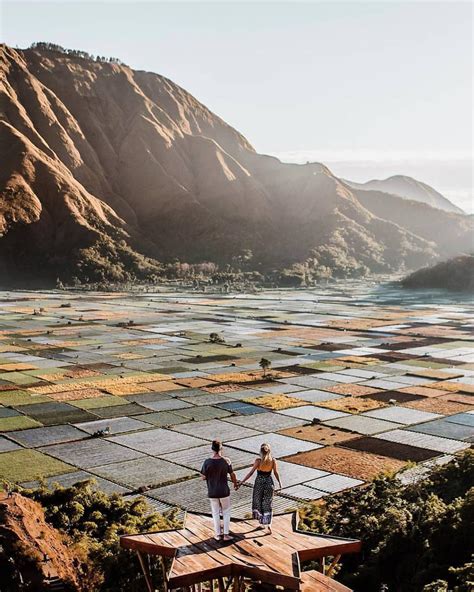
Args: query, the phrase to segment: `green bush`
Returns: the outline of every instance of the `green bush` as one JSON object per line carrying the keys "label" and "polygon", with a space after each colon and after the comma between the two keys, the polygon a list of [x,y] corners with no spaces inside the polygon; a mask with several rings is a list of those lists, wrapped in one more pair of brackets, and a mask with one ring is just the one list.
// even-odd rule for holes
{"label": "green bush", "polygon": [[[53,526],[68,535],[76,547],[77,555],[81,560],[81,570],[90,583],[90,592],[115,592],[120,589],[129,592],[142,592],[146,587],[139,563],[135,554],[120,548],[119,539],[121,535],[177,528],[180,524],[176,516],[177,510],[162,515],[151,511],[143,497],[129,500],[118,494],[108,495],[93,488],[93,481],[87,480],[66,488],[59,486],[48,488],[44,484],[33,490],[21,490],[21,493],[39,502],[44,507],[46,520]],[[158,583],[162,582],[162,574],[158,560],[153,558],[150,565],[154,579]]]}
{"label": "green bush", "polygon": [[414,484],[404,485],[394,476],[382,476],[363,488],[354,489],[327,498],[323,504],[308,505],[302,512],[302,523],[309,529],[338,536],[362,539],[363,551],[362,556],[347,556],[338,578],[358,592],[413,592],[442,590],[446,581],[450,592],[468,592],[467,581],[474,585],[472,574],[472,556],[474,552],[474,538],[471,533],[474,522],[474,451],[469,450],[448,464],[438,468],[428,477]]}

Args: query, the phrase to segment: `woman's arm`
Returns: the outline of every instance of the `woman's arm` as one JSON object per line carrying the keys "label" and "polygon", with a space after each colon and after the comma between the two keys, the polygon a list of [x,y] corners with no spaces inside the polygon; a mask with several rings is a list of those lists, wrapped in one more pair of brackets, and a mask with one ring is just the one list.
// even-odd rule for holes
{"label": "woman's arm", "polygon": [[279,489],[283,488],[282,487],[280,476],[279,474],[276,460],[274,460],[273,463],[273,471],[277,480],[279,484]]}
{"label": "woman's arm", "polygon": [[257,458],[254,463],[252,467],[248,473],[239,483],[239,485],[241,485],[247,481],[253,474],[258,467],[260,463],[260,459]]}

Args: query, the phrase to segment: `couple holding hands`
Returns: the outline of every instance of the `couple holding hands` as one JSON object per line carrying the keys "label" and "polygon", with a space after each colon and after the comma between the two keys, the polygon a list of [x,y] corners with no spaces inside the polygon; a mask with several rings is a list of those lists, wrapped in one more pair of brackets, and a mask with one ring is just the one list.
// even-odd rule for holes
{"label": "couple holding hands", "polygon": [[[223,446],[221,440],[214,440],[211,446],[214,455],[204,461],[201,471],[201,478],[206,481],[214,525],[215,539],[227,541],[234,540],[229,531],[231,514],[230,491],[228,481],[229,475],[236,491],[257,471],[253,490],[252,509],[253,518],[259,521],[261,530],[267,528],[271,534],[272,510],[274,488],[273,474],[277,480],[280,488],[282,487],[276,461],[272,456],[270,446],[264,442],[261,446],[260,452],[248,474],[239,482],[232,468],[230,459],[223,457],[222,452]],[[223,521],[223,531],[221,527],[220,518],[222,514]]]}

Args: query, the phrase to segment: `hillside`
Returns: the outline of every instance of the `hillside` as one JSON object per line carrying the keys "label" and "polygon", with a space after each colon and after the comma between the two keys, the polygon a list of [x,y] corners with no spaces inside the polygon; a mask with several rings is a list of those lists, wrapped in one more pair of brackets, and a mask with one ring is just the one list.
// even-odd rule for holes
{"label": "hillside", "polygon": [[383,180],[371,180],[365,183],[358,183],[346,180],[345,181],[349,186],[355,189],[366,190],[371,190],[391,194],[405,199],[417,201],[445,211],[457,213],[464,213],[461,209],[455,205],[444,196],[432,187],[411,177],[400,175],[395,175]]}
{"label": "hillside", "polygon": [[466,291],[474,293],[474,255],[463,255],[437,264],[433,266],[421,269],[409,275],[402,280],[402,285],[407,288],[435,288],[446,289],[456,291]]}
{"label": "hillside", "polygon": [[39,503],[16,493],[9,499],[4,495],[0,501],[0,570],[2,574],[2,589],[6,592],[20,590],[34,590],[40,592],[53,589],[53,581],[62,590],[70,592],[85,592],[86,588],[80,583],[75,554],[69,547],[70,541],[61,533],[45,521],[44,510]]}
{"label": "hillside", "polygon": [[[391,196],[392,206],[382,208],[363,192],[349,187],[322,164],[293,165],[257,153],[246,139],[179,86],[157,74],[133,70],[124,65],[42,48],[15,50],[4,45],[0,47],[0,156],[3,166],[0,172],[0,274],[2,278],[70,278],[119,280],[132,275],[139,278],[158,276],[174,260],[191,263],[210,261],[224,267],[246,253],[246,269],[264,271],[287,268],[298,264],[343,275],[413,269],[468,248],[474,221],[462,214],[450,213]],[[423,223],[426,215],[437,218],[444,232]]]}

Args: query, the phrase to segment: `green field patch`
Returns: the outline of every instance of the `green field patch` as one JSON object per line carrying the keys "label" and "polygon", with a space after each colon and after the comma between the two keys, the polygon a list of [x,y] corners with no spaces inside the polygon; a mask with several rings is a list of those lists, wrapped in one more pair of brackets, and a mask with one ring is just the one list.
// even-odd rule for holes
{"label": "green field patch", "polygon": [[47,455],[35,450],[14,450],[9,452],[0,453],[0,482],[4,480],[14,482],[22,482],[50,476],[72,472],[75,468],[59,460],[52,458]]}
{"label": "green field patch", "polygon": [[48,397],[37,395],[34,396],[22,390],[14,390],[10,391],[4,391],[0,392],[0,404],[7,406],[18,406],[25,405],[38,402],[46,402],[51,400]]}
{"label": "green field patch", "polygon": [[417,366],[433,369],[443,369],[447,367],[447,363],[438,363],[433,361],[416,359],[417,360],[404,360],[403,363],[404,365]]}
{"label": "green field patch", "polygon": [[24,373],[20,372],[8,372],[0,374],[0,380],[7,381],[16,385],[22,385],[24,386],[34,384],[38,382],[38,378],[30,376]]}
{"label": "green field patch", "polygon": [[43,425],[41,423],[23,415],[1,418],[0,419],[0,432],[6,432],[8,431],[25,429],[35,427],[40,427]]}
{"label": "green field patch", "polygon": [[348,366],[338,365],[332,364],[328,362],[315,362],[313,363],[306,363],[300,364],[302,367],[316,369],[325,372],[335,372],[343,370]]}

